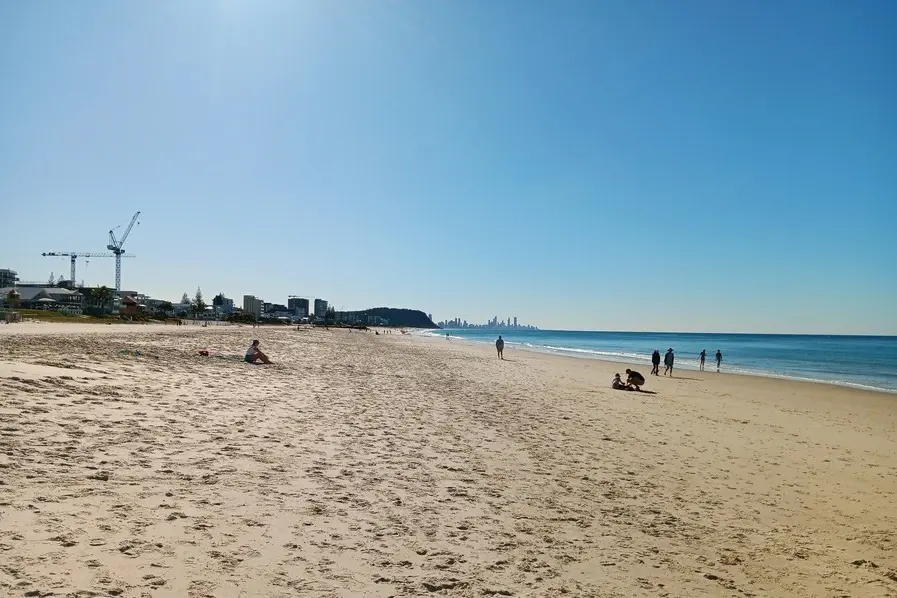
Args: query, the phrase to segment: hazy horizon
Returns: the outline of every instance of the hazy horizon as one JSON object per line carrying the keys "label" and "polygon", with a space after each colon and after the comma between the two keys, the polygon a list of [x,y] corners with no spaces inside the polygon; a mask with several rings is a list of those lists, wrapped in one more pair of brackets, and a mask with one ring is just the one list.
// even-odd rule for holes
{"label": "hazy horizon", "polygon": [[[811,333],[789,332],[722,331],[680,330],[608,330],[584,329],[543,328],[536,325],[537,332],[572,332],[595,333],[642,334],[662,334],[679,335],[684,334],[707,335],[744,335],[767,336],[818,336],[835,337],[839,336],[854,337],[864,337],[897,338],[897,334],[866,334],[834,333]],[[514,332],[514,329],[495,328],[496,333]],[[439,328],[446,330],[457,330],[451,327]],[[528,332],[524,329],[520,329],[521,332]]]}
{"label": "hazy horizon", "polygon": [[[744,4],[692,0],[681,5],[652,0],[627,2],[353,3],[224,0],[138,4],[100,0],[84,4],[0,3],[0,193],[5,227],[0,239],[0,265],[30,280],[68,273],[68,259],[41,257],[46,251],[105,251],[109,230],[143,211],[125,246],[121,286],[173,301],[202,287],[207,299],[222,291],[239,305],[245,293],[283,304],[289,294],[324,298],[341,310],[388,306],[479,322],[511,316],[542,329],[896,335],[897,177],[897,2]],[[78,281],[114,286],[114,259],[78,261]]]}

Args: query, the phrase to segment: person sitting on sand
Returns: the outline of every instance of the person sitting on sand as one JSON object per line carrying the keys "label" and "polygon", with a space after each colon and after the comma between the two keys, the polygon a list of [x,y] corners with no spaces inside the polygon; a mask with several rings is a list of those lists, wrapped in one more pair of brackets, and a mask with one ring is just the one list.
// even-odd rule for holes
{"label": "person sitting on sand", "polygon": [[630,369],[626,369],[627,377],[627,385],[633,388],[637,391],[641,391],[640,386],[645,385],[645,379],[642,374],[636,371]]}
{"label": "person sitting on sand", "polygon": [[612,388],[619,390],[627,390],[627,386],[623,382],[619,373],[616,373],[614,378],[612,382]]}
{"label": "person sitting on sand", "polygon": [[260,362],[265,364],[269,364],[271,363],[268,358],[259,348],[259,340],[252,340],[252,343],[247,350],[244,359],[248,363],[255,363]]}

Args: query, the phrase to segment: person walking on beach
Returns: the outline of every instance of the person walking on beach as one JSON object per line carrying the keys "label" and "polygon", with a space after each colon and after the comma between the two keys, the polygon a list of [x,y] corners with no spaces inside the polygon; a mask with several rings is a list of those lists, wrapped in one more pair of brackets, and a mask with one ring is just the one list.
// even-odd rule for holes
{"label": "person walking on beach", "polygon": [[503,354],[504,342],[501,335],[500,334],[495,344],[499,358],[503,360]]}
{"label": "person walking on beach", "polygon": [[659,350],[655,349],[652,355],[652,366],[651,374],[655,375],[659,375],[659,366],[661,359]]}
{"label": "person walking on beach", "polygon": [[671,378],[674,364],[674,358],[673,349],[669,348],[664,358],[665,371],[664,374],[665,375],[669,374]]}
{"label": "person walking on beach", "polygon": [[700,354],[700,371],[704,371],[705,367],[706,354],[706,350],[702,350]]}
{"label": "person walking on beach", "polygon": [[717,368],[717,372],[719,372],[722,358],[722,355],[719,349],[716,353]]}

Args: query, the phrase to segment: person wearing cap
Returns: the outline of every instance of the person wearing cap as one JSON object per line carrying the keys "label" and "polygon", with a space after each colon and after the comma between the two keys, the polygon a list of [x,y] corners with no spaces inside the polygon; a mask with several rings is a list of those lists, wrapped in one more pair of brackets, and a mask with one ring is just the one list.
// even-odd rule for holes
{"label": "person wearing cap", "polygon": [[271,363],[269,359],[259,348],[259,340],[252,340],[252,343],[247,350],[244,359],[248,363],[258,363],[269,364]]}
{"label": "person wearing cap", "polygon": [[665,368],[664,375],[668,375],[672,376],[674,362],[674,358],[673,349],[669,348],[664,358],[664,362]]}

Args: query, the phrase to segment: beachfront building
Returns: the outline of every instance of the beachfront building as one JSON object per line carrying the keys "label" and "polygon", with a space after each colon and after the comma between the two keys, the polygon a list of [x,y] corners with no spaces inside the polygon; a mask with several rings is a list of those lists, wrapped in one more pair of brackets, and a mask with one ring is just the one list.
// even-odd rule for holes
{"label": "beachfront building", "polygon": [[139,303],[139,302],[133,295],[125,295],[121,297],[119,308],[119,313],[123,315],[136,315],[141,311],[141,307],[145,308],[146,306]]}
{"label": "beachfront building", "polygon": [[267,319],[268,318],[273,318],[285,321],[291,321],[296,315],[285,305],[273,303],[263,303],[263,311]]}
{"label": "beachfront building", "polygon": [[263,304],[263,301],[252,295],[243,295],[243,309],[244,313],[252,315],[257,318],[261,317]]}
{"label": "beachfront building", "polygon": [[27,284],[14,287],[8,287],[0,288],[0,301],[5,302],[11,290],[17,290],[19,307],[26,309],[53,309],[80,313],[84,306],[84,295],[77,291],[58,287],[51,287],[44,285],[31,285]]}
{"label": "beachfront building", "polygon": [[302,318],[309,316],[309,300],[306,298],[296,297],[288,298],[288,310],[297,317]]}
{"label": "beachfront building", "polygon": [[[162,303],[168,303],[166,300],[147,297],[143,302],[146,306],[148,310],[155,312],[156,311],[160,311]],[[174,306],[173,302],[172,304],[173,308]]]}
{"label": "beachfront building", "polygon": [[366,311],[339,311],[335,312],[335,323],[354,325],[379,326],[389,326],[390,321],[386,318],[370,314]]}
{"label": "beachfront building", "polygon": [[226,315],[231,315],[234,311],[234,302],[232,298],[222,297],[221,304],[217,306],[217,310],[219,314]]}
{"label": "beachfront building", "polygon": [[328,302],[324,300],[320,299],[314,299],[314,314],[316,318],[321,319],[325,319],[328,306]]}
{"label": "beachfront building", "polygon": [[0,269],[0,288],[4,288],[15,287],[19,279],[16,271],[9,269]]}

